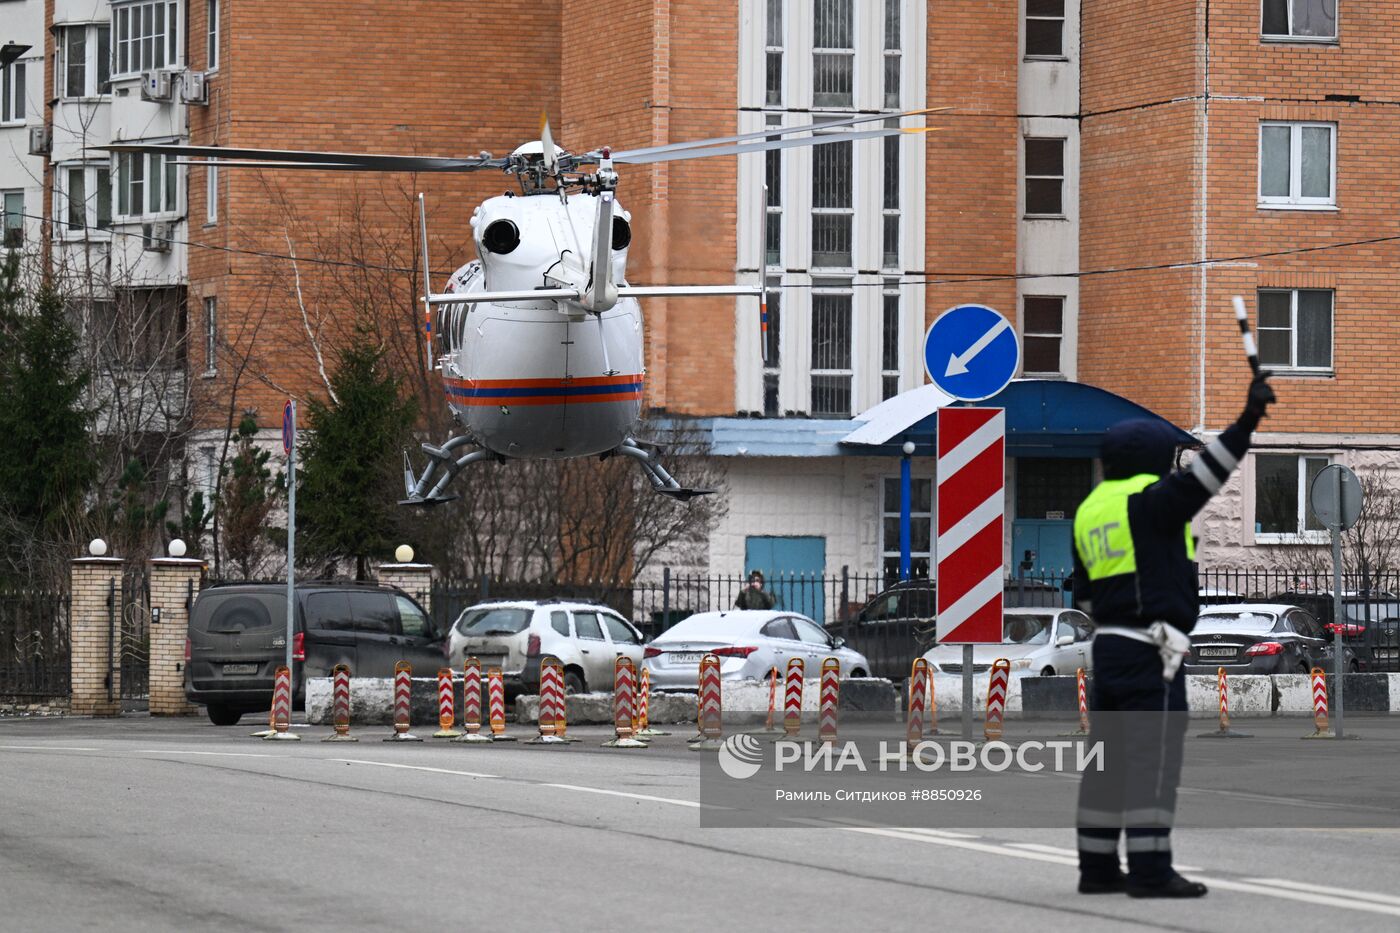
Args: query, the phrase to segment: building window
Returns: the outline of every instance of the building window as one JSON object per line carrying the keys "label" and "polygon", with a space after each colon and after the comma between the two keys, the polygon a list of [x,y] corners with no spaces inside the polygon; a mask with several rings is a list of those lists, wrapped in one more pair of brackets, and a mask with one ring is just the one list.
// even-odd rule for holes
{"label": "building window", "polygon": [[852,268],[853,198],[853,145],[850,141],[813,146],[812,151],[813,176],[812,219],[812,267]]}
{"label": "building window", "polygon": [[55,91],[59,97],[69,99],[96,97],[110,93],[110,27],[105,24],[86,24],[59,27],[56,31]]}
{"label": "building window", "polygon": [[889,269],[900,269],[899,235],[900,231],[900,136],[892,136],[883,139],[883,180],[882,219],[882,267]]}
{"label": "building window", "polygon": [[1328,455],[1256,454],[1254,458],[1255,524],[1256,542],[1273,543],[1290,539],[1321,540],[1325,527],[1312,512],[1308,499],[1312,481],[1332,461]]}
{"label": "building window", "polygon": [[[932,480],[927,477],[914,477],[911,481],[911,577],[929,577],[930,568],[932,515]],[[881,554],[883,571],[887,578],[898,579],[900,552],[901,482],[898,477],[884,477],[882,484],[881,521]]]}
{"label": "building window", "polygon": [[116,35],[115,74],[128,75],[169,67],[176,67],[180,64],[179,43],[179,3],[160,0],[160,2],[143,2],[114,5],[112,12]]}
{"label": "building window", "polygon": [[[782,257],[781,243],[782,213],[782,154],[780,150],[772,150],[765,153],[765,186],[766,190],[765,245],[765,265],[772,267],[781,267]],[[778,115],[767,115],[766,126],[781,126],[782,118]]]}
{"label": "building window", "polygon": [[767,306],[768,321],[765,339],[766,345],[766,359],[763,364],[763,409],[765,417],[779,417],[781,413],[779,390],[781,367],[782,292],[780,287],[774,287],[767,291]]}
{"label": "building window", "polygon": [[814,29],[813,48],[813,107],[848,108],[854,104],[854,0],[813,0]]}
{"label": "building window", "polygon": [[218,166],[210,165],[205,169],[206,179],[206,213],[205,224],[215,224],[218,219]]}
{"label": "building window", "polygon": [[26,67],[24,61],[16,61],[0,70],[0,123],[22,123],[26,115],[25,87]]}
{"label": "building window", "polygon": [[1079,505],[1090,492],[1093,485],[1092,460],[1085,458],[1035,458],[1017,457],[1015,464],[1016,475],[1015,514],[1018,519],[1049,521],[1071,520]]}
{"label": "building window", "polygon": [[85,236],[95,230],[108,230],[112,223],[112,212],[110,172],[107,165],[83,164],[60,165],[55,172],[57,188],[54,204],[56,215],[55,234],[61,238],[73,238]]}
{"label": "building window", "polygon": [[1320,123],[1262,123],[1260,131],[1259,156],[1259,204],[1301,207],[1335,205],[1335,174],[1336,128],[1334,124]]}
{"label": "building window", "polygon": [[211,71],[217,70],[219,66],[219,0],[207,0],[207,47],[206,70]]}
{"label": "building window", "polygon": [[900,0],[885,0],[884,39],[883,99],[885,108],[897,109],[900,107],[900,98],[902,57]]}
{"label": "building window", "polygon": [[111,324],[106,343],[106,351],[115,364],[128,367],[173,369],[182,367],[185,361],[185,292],[183,287],[118,288],[109,319]]}
{"label": "building window", "polygon": [[1261,33],[1266,37],[1297,39],[1335,39],[1337,35],[1336,0],[1263,0]]}
{"label": "building window", "polygon": [[901,306],[898,280],[888,279],[884,283],[882,294],[881,365],[881,400],[887,400],[900,393],[900,358]]}
{"label": "building window", "polygon": [[205,322],[204,340],[205,346],[205,375],[214,375],[217,371],[217,297],[210,296],[203,299]]}
{"label": "building window", "polygon": [[6,191],[0,194],[0,201],[3,205],[3,237],[2,246],[6,249],[17,249],[22,247],[24,236],[24,191]]}
{"label": "building window", "polygon": [[851,416],[852,394],[853,326],[852,315],[853,291],[850,280],[815,279],[813,283],[811,341],[811,414],[815,417],[847,418]]}
{"label": "building window", "polygon": [[175,213],[179,211],[179,173],[173,156],[167,154],[122,152],[117,155],[118,182],[117,187],[118,204],[117,211],[121,217],[136,217]]}
{"label": "building window", "polygon": [[1063,40],[1065,20],[1065,0],[1026,0],[1025,51],[1026,58],[1041,58],[1060,59],[1064,58]]}
{"label": "building window", "polygon": [[1334,292],[1323,289],[1260,289],[1258,293],[1259,358],[1261,365],[1279,369],[1332,371],[1333,315]]}
{"label": "building window", "polygon": [[199,447],[201,471],[202,475],[199,484],[204,494],[206,509],[210,506],[217,492],[218,482],[217,459],[217,448],[213,445],[203,445]]}
{"label": "building window", "polygon": [[1022,347],[1023,371],[1028,374],[1047,375],[1058,375],[1062,373],[1061,354],[1064,301],[1063,296],[1024,296],[1023,301],[1022,332]]}
{"label": "building window", "polygon": [[1064,154],[1065,140],[1061,138],[1025,138],[1025,213],[1029,216],[1063,216]]}
{"label": "building window", "polygon": [[766,0],[765,45],[765,101],[767,105],[781,105],[783,94],[783,0]]}

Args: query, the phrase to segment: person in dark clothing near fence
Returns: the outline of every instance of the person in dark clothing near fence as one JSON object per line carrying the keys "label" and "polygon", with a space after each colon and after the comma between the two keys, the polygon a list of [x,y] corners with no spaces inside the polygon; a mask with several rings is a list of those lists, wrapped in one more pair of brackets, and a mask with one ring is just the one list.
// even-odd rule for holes
{"label": "person in dark clothing near fence", "polygon": [[[1199,897],[1208,893],[1205,885],[1182,878],[1173,868],[1170,841],[1187,723],[1186,678],[1178,674],[1198,612],[1198,583],[1190,521],[1225,482],[1249,448],[1252,434],[1275,398],[1264,373],[1252,380],[1244,412],[1185,468],[1172,473],[1175,450],[1174,430],[1163,421],[1132,420],[1113,425],[1105,435],[1102,453],[1104,479],[1081,504],[1075,516],[1073,589],[1076,604],[1095,619],[1090,743],[1104,742],[1104,770],[1086,769],[1081,783],[1077,818],[1081,894],[1125,892],[1134,897]],[[1128,873],[1121,872],[1118,851],[1120,835],[1126,835]]]}
{"label": "person in dark clothing near fence", "polygon": [[775,599],[773,595],[763,590],[764,582],[764,577],[761,571],[755,569],[750,572],[748,585],[737,596],[735,602],[735,608],[742,610],[772,610],[775,606]]}

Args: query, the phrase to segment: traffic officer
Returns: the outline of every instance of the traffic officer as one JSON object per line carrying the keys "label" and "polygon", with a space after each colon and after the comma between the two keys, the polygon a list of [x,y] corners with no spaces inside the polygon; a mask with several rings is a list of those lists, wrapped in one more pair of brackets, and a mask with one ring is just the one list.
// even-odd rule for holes
{"label": "traffic officer", "polygon": [[[1264,373],[1252,380],[1244,412],[1184,469],[1172,472],[1176,449],[1175,430],[1162,420],[1128,420],[1106,431],[1102,452],[1104,479],[1078,508],[1074,522],[1074,600],[1095,619],[1091,743],[1104,742],[1104,768],[1086,770],[1081,783],[1077,821],[1081,894],[1124,892],[1134,897],[1201,897],[1208,889],[1181,876],[1172,867],[1170,838],[1187,723],[1185,676],[1176,676],[1198,613],[1198,583],[1190,521],[1221,487],[1249,448],[1252,434],[1275,398]],[[1118,843],[1126,829],[1127,876],[1120,870]]]}

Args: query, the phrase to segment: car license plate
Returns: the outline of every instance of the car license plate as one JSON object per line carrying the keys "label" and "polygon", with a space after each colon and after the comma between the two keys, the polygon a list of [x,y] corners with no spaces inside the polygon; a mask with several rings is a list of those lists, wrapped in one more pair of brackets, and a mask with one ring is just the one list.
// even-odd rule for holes
{"label": "car license plate", "polygon": [[668,659],[675,664],[699,664],[702,658],[702,653],[698,652],[672,652],[667,655]]}
{"label": "car license plate", "polygon": [[1200,657],[1233,657],[1236,653],[1236,649],[1232,647],[1201,647],[1198,651]]}
{"label": "car license plate", "polygon": [[225,675],[250,675],[258,673],[259,665],[255,664],[224,664],[222,670]]}

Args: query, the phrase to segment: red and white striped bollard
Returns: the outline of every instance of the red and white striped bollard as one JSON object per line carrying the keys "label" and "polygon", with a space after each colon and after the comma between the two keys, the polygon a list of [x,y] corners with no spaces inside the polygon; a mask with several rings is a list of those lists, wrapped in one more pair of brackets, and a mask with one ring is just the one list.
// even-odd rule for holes
{"label": "red and white striped bollard", "polygon": [[924,739],[926,724],[926,704],[928,696],[929,679],[929,665],[925,658],[919,657],[912,663],[908,698],[905,751],[907,755],[912,754],[916,746]]}
{"label": "red and white striped bollard", "polygon": [[503,674],[500,668],[492,667],[487,671],[489,721],[492,741],[516,741],[516,736],[506,734],[505,713],[505,696]]}
{"label": "red and white striped bollard", "polygon": [[1202,733],[1199,737],[1220,738],[1247,738],[1251,735],[1238,732],[1232,729],[1229,714],[1228,675],[1223,665],[1217,669],[1217,678],[1219,697],[1219,728],[1216,732]]}
{"label": "red and white striped bollard", "polygon": [[647,748],[647,743],[633,737],[632,719],[635,699],[635,668],[630,658],[619,654],[615,662],[615,686],[613,700],[613,714],[616,738],[604,743],[602,747],[617,748]]}
{"label": "red and white striped bollard", "polygon": [[984,724],[984,738],[986,742],[1001,741],[1003,734],[1003,726],[1008,689],[1010,664],[1007,659],[997,659],[991,667],[987,699],[986,716]]}
{"label": "red and white striped bollard", "polygon": [[264,740],[284,740],[299,741],[301,737],[289,731],[292,701],[291,673],[288,667],[283,665],[276,668],[272,712],[272,733],[264,736]]}
{"label": "red and white striped bollard", "polygon": [[465,733],[451,740],[456,743],[473,744],[483,744],[492,741],[489,736],[481,734],[482,695],[480,661],[473,655],[465,660],[463,670],[463,722]]}
{"label": "red and white striped bollard", "polygon": [[840,667],[839,660],[833,657],[828,657],[822,661],[819,700],[820,704],[818,734],[821,744],[832,745],[837,738],[840,682]]}
{"label": "red and white striped bollard", "polygon": [[1320,667],[1313,667],[1310,672],[1310,685],[1313,704],[1315,729],[1314,733],[1303,737],[1311,739],[1336,738],[1336,734],[1330,729],[1329,712],[1329,705],[1325,670]]}
{"label": "red and white striped bollard", "polygon": [[332,672],[333,699],[332,706],[332,721],[334,730],[332,734],[322,739],[323,742],[357,742],[358,738],[350,736],[350,684],[351,672],[349,666],[344,664],[336,664]]}
{"label": "red and white striped bollard", "polygon": [[699,668],[699,687],[697,713],[697,724],[698,734],[690,740],[688,747],[694,750],[718,749],[722,744],[722,692],[719,657],[711,653],[707,653],[702,656]]}
{"label": "red and white striped bollard", "polygon": [[461,732],[455,728],[455,713],[453,672],[451,668],[443,667],[437,672],[438,686],[439,730],[433,734],[433,738],[443,738],[450,739],[460,736]]}
{"label": "red and white striped bollard", "polygon": [[640,672],[640,684],[637,695],[637,714],[636,718],[637,726],[635,733],[637,737],[645,739],[656,736],[669,735],[669,732],[652,727],[650,723],[650,706],[651,684],[649,670],[644,664]]}
{"label": "red and white striped bollard", "polygon": [[802,697],[804,682],[804,662],[802,658],[793,657],[789,661],[786,677],[784,704],[784,731],[787,737],[791,738],[800,735],[801,723]]}
{"label": "red and white striped bollard", "polygon": [[557,734],[558,723],[564,702],[564,687],[562,669],[558,660],[552,657],[541,659],[540,672],[540,697],[537,718],[539,734],[525,744],[566,744],[564,739]]}
{"label": "red and white striped bollard", "polygon": [[393,708],[394,730],[384,741],[415,742],[422,741],[421,737],[415,736],[410,732],[412,711],[411,702],[412,676],[411,664],[406,661],[400,661],[395,664],[394,685],[394,703]]}

